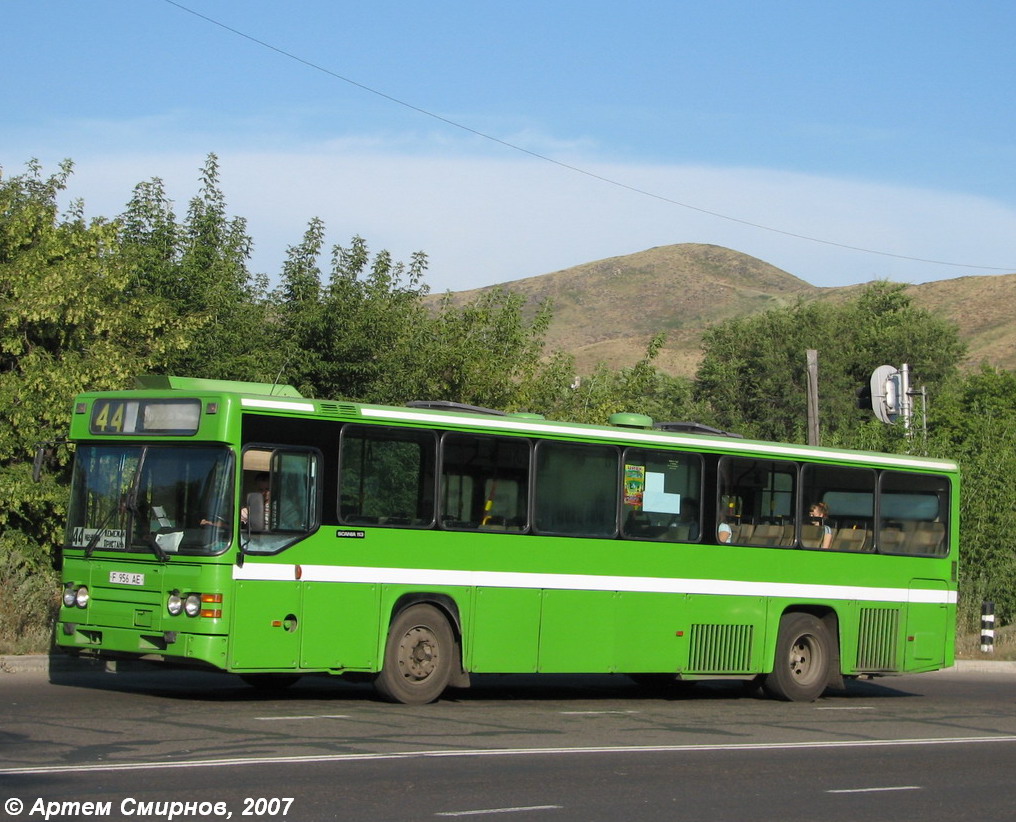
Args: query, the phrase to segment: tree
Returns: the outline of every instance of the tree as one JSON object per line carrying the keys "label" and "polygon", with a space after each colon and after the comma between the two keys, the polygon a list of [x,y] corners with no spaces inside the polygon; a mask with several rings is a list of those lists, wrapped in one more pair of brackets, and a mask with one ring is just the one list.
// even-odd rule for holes
{"label": "tree", "polygon": [[532,403],[545,393],[547,380],[555,380],[554,370],[543,363],[545,335],[552,316],[550,303],[540,304],[531,320],[525,317],[525,297],[502,288],[494,288],[481,293],[465,304],[457,305],[451,293],[444,295],[435,314],[429,321],[420,365],[421,369],[419,391],[421,397],[446,399],[504,410],[533,410]]}
{"label": "tree", "polygon": [[[118,253],[119,225],[99,218],[87,224],[78,202],[64,216],[58,214],[57,197],[65,188],[73,167],[69,161],[62,164],[58,172],[46,178],[33,160],[25,174],[0,180],[0,373],[0,408],[4,409],[5,425],[0,426],[0,573],[5,591],[39,591],[29,582],[33,576],[45,577],[49,549],[60,539],[65,493],[60,483],[71,458],[65,446],[55,446],[52,458],[57,471],[40,484],[31,482],[30,471],[36,442],[55,440],[66,434],[72,396],[85,389],[129,388],[135,375],[158,365],[186,348],[190,329],[161,298],[132,291],[132,270]],[[0,614],[0,624],[6,628],[22,624],[25,614],[47,606],[36,598],[23,601],[4,596],[0,600],[16,614]]]}
{"label": "tree", "polygon": [[422,281],[427,262],[425,253],[415,252],[409,265],[394,261],[388,251],[381,251],[372,258],[365,241],[357,235],[348,248],[334,247],[329,281],[323,284],[318,261],[323,247],[324,225],[317,218],[310,223],[301,243],[289,249],[280,287],[275,291],[274,336],[280,349],[288,352],[282,373],[286,381],[295,383],[306,393],[324,397],[352,399],[370,402],[402,402],[418,377],[420,352],[419,339],[429,319],[422,301],[428,290]]}
{"label": "tree", "polygon": [[850,446],[873,432],[864,430],[871,414],[855,408],[856,389],[868,382],[872,369],[884,363],[909,364],[915,385],[922,384],[934,391],[954,374],[965,350],[954,325],[928,311],[914,307],[902,284],[878,282],[866,286],[857,298],[843,304],[799,301],[794,305],[722,323],[706,331],[703,342],[704,356],[697,375],[696,397],[710,409],[712,420],[722,427],[765,439],[796,442],[806,441],[807,396],[806,351],[813,348],[819,351],[819,403],[823,443]]}
{"label": "tree", "polygon": [[641,360],[631,367],[613,370],[601,363],[591,375],[575,379],[570,357],[555,365],[552,358],[547,367],[550,376],[559,371],[557,378],[547,378],[547,388],[556,389],[555,394],[546,398],[536,407],[551,418],[605,425],[612,414],[620,412],[643,414],[656,421],[699,420],[705,411],[697,406],[692,396],[692,383],[685,379],[667,376],[655,369],[654,362],[666,339],[662,332],[651,339]]}
{"label": "tree", "polygon": [[1016,374],[984,366],[979,371],[951,381],[933,405],[929,421],[929,448],[935,455],[960,461],[962,481],[961,512],[961,549],[960,622],[968,631],[976,630],[982,600],[995,602],[997,617],[1003,625],[1016,621],[1016,491],[1011,480],[1016,471]]}
{"label": "tree", "polygon": [[137,185],[125,211],[121,216],[120,251],[132,273],[129,294],[164,298],[175,314],[188,320],[196,330],[190,345],[161,364],[161,373],[178,373],[219,379],[267,380],[274,361],[263,343],[268,314],[266,277],[251,275],[247,268],[252,243],[243,218],[228,218],[225,198],[220,188],[217,156],[209,154],[201,171],[201,191],[190,201],[185,221],[178,223],[160,178]]}

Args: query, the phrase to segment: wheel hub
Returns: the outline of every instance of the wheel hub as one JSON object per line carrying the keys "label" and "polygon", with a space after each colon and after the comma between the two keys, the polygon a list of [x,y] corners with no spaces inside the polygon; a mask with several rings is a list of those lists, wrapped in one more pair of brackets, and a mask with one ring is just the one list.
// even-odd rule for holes
{"label": "wheel hub", "polygon": [[410,679],[419,680],[425,679],[433,673],[437,666],[437,647],[435,639],[432,633],[424,628],[418,627],[412,629],[406,633],[400,646],[399,662],[404,676]]}

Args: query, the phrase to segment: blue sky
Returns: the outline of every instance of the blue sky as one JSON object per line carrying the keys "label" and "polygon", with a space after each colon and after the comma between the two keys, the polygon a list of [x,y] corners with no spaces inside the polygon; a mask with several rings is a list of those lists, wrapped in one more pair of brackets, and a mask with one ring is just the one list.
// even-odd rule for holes
{"label": "blue sky", "polygon": [[245,217],[256,247],[251,268],[274,276],[313,216],[325,220],[329,243],[345,243],[355,234],[405,260],[417,249],[430,255],[428,281],[435,290],[468,288],[542,274],[589,261],[680,242],[716,243],[759,257],[819,286],[841,285],[881,278],[909,282],[1016,271],[1016,126],[1012,96],[1016,70],[1016,5],[1007,0],[968,3],[859,0],[849,4],[731,0],[608,3],[545,0],[348,3],[331,0],[44,0],[5,0],[0,92],[0,165],[8,176],[36,156],[49,171],[64,157],[76,162],[69,195],[84,200],[87,214],[111,216],[122,210],[136,183],[159,176],[184,214],[206,154],[217,153],[230,212]]}

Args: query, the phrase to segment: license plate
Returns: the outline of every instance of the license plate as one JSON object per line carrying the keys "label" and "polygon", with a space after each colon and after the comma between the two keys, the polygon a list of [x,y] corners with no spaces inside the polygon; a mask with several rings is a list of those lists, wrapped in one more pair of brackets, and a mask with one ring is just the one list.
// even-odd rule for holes
{"label": "license plate", "polygon": [[145,575],[142,573],[131,573],[119,571],[111,571],[109,574],[109,583],[116,584],[142,586],[145,582]]}

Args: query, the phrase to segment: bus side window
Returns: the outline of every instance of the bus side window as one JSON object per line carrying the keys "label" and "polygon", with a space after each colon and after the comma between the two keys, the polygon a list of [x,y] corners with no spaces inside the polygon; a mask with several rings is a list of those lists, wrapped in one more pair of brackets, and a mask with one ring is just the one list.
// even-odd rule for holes
{"label": "bus side window", "polygon": [[617,535],[617,505],[619,449],[612,446],[594,445],[582,445],[546,440],[536,446],[536,475],[534,523],[537,533],[609,538]]}
{"label": "bus side window", "polygon": [[[787,533],[796,527],[795,499],[797,482],[797,465],[791,462],[735,457],[722,457],[718,465],[719,488],[716,541],[764,547],[780,547],[788,544]],[[730,540],[725,540],[728,526],[730,530]]]}
{"label": "bus side window", "polygon": [[430,528],[433,524],[437,436],[432,431],[392,428],[381,426],[348,425],[343,427],[340,442],[339,483],[339,519],[343,525]]}
{"label": "bus side window", "polygon": [[873,469],[827,465],[806,464],[801,471],[800,518],[800,545],[804,548],[821,549],[828,539],[830,549],[841,551],[873,551],[873,525],[876,473]]}
{"label": "bus side window", "polygon": [[448,529],[521,532],[527,525],[528,485],[530,454],[530,445],[527,439],[452,433],[446,433],[441,440],[441,474],[440,507],[442,526]]}
{"label": "bus side window", "polygon": [[625,538],[660,540],[675,542],[698,542],[701,530],[701,507],[698,501],[701,494],[702,459],[701,455],[639,448],[629,448],[624,452],[622,498],[622,534]]}
{"label": "bus side window", "polygon": [[[319,473],[321,458],[320,453],[310,449],[281,449],[250,449],[244,453],[244,505],[241,511],[246,541],[245,550],[250,553],[273,553],[283,549],[317,528],[320,520],[320,501]],[[268,470],[247,470],[261,467],[267,463]]]}
{"label": "bus side window", "polygon": [[886,471],[879,478],[879,497],[878,550],[887,553],[901,553],[932,556],[944,556],[949,552],[948,538],[949,485],[947,480],[941,477],[925,476]]}

